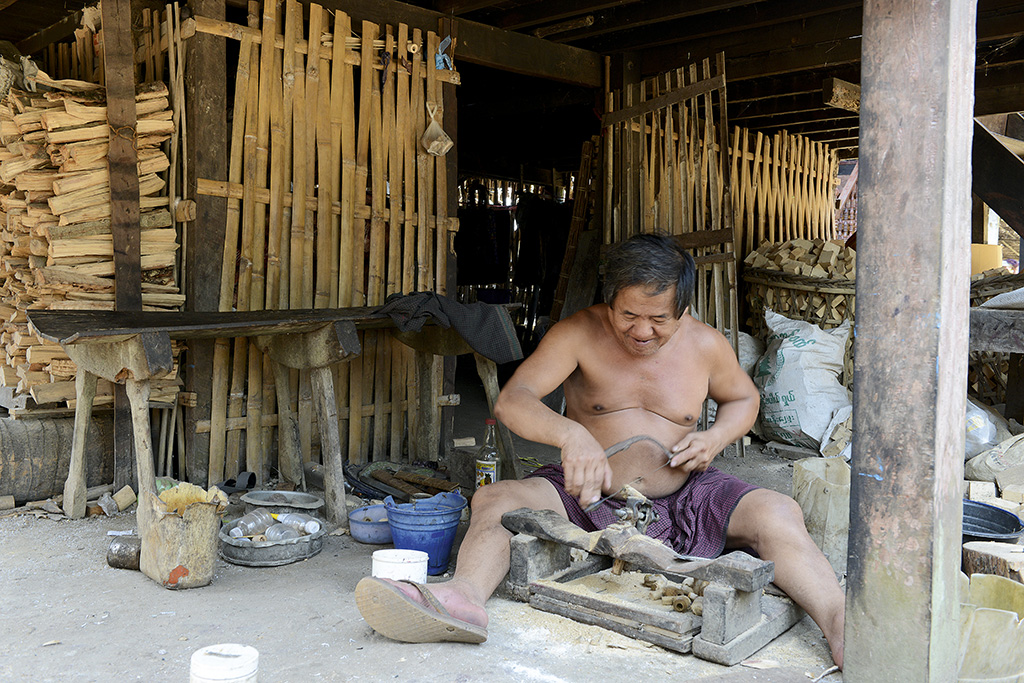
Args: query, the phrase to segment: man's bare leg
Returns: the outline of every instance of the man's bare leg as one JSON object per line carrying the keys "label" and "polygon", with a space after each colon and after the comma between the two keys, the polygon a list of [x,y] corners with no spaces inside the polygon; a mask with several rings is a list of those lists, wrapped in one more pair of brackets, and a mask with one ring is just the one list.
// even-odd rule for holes
{"label": "man's bare leg", "polygon": [[[535,509],[552,509],[565,517],[565,511],[559,495],[552,484],[542,477],[517,481],[496,482],[480,489],[473,496],[470,526],[460,547],[455,575],[449,582],[429,584],[430,591],[453,617],[485,628],[489,619],[483,606],[507,573],[510,565],[510,540],[513,535],[502,526],[501,517],[506,512],[524,507]],[[411,598],[421,603],[425,602],[417,590],[405,584],[397,583],[398,587]]]}
{"label": "man's bare leg", "polygon": [[762,558],[775,562],[775,583],[809,614],[821,629],[829,644],[835,664],[843,666],[845,597],[836,579],[832,567],[807,533],[800,507],[792,498],[768,489],[758,489],[747,494],[742,498],[731,516],[727,533],[727,546],[731,548],[752,547]]}

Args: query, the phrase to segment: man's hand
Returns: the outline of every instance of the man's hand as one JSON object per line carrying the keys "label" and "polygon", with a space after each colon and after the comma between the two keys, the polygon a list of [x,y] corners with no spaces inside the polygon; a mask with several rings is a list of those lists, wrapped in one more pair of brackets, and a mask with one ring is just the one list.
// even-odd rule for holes
{"label": "man's hand", "polygon": [[671,450],[673,454],[671,461],[671,467],[688,473],[705,471],[710,465],[712,460],[721,450],[721,444],[706,431],[691,431],[682,438]]}
{"label": "man's hand", "polygon": [[581,428],[561,445],[561,458],[565,479],[565,489],[570,495],[578,497],[581,507],[585,507],[600,499],[602,491],[611,488],[612,471],[604,452],[597,440],[585,429]]}

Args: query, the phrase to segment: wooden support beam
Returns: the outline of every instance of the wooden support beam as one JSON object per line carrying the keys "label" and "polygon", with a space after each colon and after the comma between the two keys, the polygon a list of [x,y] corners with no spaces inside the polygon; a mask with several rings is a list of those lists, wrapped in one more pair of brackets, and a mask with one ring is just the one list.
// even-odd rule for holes
{"label": "wooden support beam", "polygon": [[[136,123],[134,49],[132,36],[130,0],[109,0],[101,7],[104,30],[104,67],[107,102],[107,117],[110,129],[108,158],[111,213],[111,232],[113,237],[115,306],[117,310],[142,310],[141,289],[141,258],[139,222],[139,180],[136,167],[135,132]],[[116,489],[134,484],[133,463],[134,436],[128,399],[123,386],[117,386],[114,395],[114,485]]]}
{"label": "wooden support beam", "polygon": [[864,9],[861,118],[862,122],[857,290],[858,294],[854,388],[854,431],[871,437],[856,439],[853,447],[844,679],[850,681],[885,680],[944,681],[957,679],[959,622],[959,577],[962,511],[963,417],[966,389],[969,270],[969,177],[974,43],[975,1],[933,3],[928,0],[865,0]]}
{"label": "wooden support beam", "polygon": [[[227,178],[227,120],[226,39],[217,36],[198,34],[187,41],[187,63],[194,66],[185,70],[186,110],[189,132],[189,145],[185,152],[190,186],[196,178]],[[196,203],[196,220],[185,224],[184,261],[186,308],[191,311],[219,311],[219,292],[227,215],[226,198],[195,194],[190,187],[186,192]],[[196,424],[211,419],[212,387],[215,339],[189,339],[187,351],[187,369],[184,373],[185,389],[196,394],[196,404],[184,410],[186,444],[185,457],[188,480],[198,484],[213,484],[208,479],[210,435],[197,433]],[[220,20],[225,19],[225,6],[221,0],[191,0],[192,13]],[[234,476],[234,471],[223,476]]]}
{"label": "wooden support beam", "polygon": [[[458,44],[455,48],[456,59],[516,73],[594,88],[603,85],[603,61],[598,53],[552,42],[524,34],[500,29],[481,23],[459,19],[458,24]],[[410,27],[433,31],[437,29],[438,22],[449,15],[390,0],[328,0],[322,4],[326,9],[346,11],[354,20],[365,20],[380,24],[408,23]]]}
{"label": "wooden support beam", "polygon": [[856,113],[860,111],[861,90],[859,85],[836,78],[826,78],[822,87],[822,94],[825,105]]}
{"label": "wooden support beam", "polygon": [[972,190],[1014,230],[1020,235],[1024,236],[1024,199],[1021,194],[1021,189],[1024,185],[1024,162],[983,126],[974,121],[973,128],[972,167]]}

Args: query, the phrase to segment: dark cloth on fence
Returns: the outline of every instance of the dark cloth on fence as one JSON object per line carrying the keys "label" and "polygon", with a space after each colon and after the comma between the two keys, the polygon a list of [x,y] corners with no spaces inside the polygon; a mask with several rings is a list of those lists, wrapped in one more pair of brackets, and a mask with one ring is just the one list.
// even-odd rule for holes
{"label": "dark cloth on fence", "polygon": [[445,328],[453,328],[478,353],[497,363],[503,363],[523,359],[523,353],[510,317],[504,307],[482,303],[462,304],[451,299],[431,292],[422,292],[405,295],[395,294],[388,297],[384,305],[376,311],[374,315],[390,317],[399,330],[417,332],[430,320]]}
{"label": "dark cloth on fence", "polygon": [[[759,488],[710,466],[706,471],[692,474],[684,485],[675,493],[651,501],[658,514],[658,520],[647,526],[646,535],[661,541],[680,554],[711,558],[719,556],[725,548],[727,527],[732,513],[739,501],[746,493]],[[544,478],[554,485],[560,496],[570,521],[588,532],[604,529],[617,520],[614,511],[624,506],[622,501],[610,499],[590,513],[584,512],[577,499],[566,492],[564,486],[564,473],[561,465],[545,465],[526,476]]]}

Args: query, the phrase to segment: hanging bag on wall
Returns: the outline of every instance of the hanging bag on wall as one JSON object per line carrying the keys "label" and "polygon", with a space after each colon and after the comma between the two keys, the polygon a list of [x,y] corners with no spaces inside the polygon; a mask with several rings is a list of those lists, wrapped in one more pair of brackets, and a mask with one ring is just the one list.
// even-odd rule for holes
{"label": "hanging bag on wall", "polygon": [[435,119],[438,109],[436,104],[429,102],[425,105],[431,121],[421,138],[421,142],[429,154],[436,156],[443,156],[450,150],[454,143],[450,137]]}

